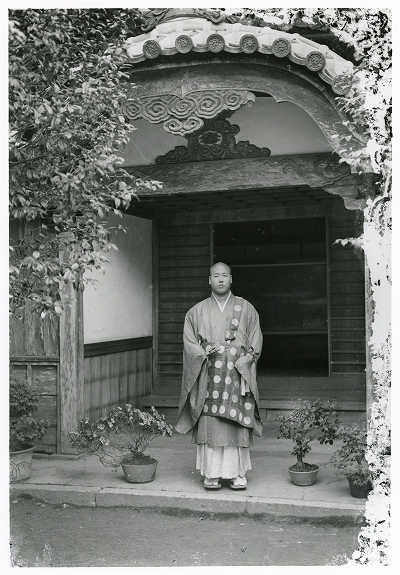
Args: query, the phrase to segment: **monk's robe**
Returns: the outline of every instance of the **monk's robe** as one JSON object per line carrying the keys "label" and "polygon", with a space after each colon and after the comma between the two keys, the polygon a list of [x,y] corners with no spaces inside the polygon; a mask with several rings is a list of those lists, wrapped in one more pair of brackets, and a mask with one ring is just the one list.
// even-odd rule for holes
{"label": "monk's robe", "polygon": [[[258,315],[254,307],[244,299],[231,294],[223,311],[219,307],[214,295],[190,309],[186,315],[183,336],[184,344],[182,389],[177,422],[175,427],[178,432],[183,433],[193,430],[192,441],[198,444],[197,459],[197,467],[205,477],[233,478],[244,475],[251,466],[248,447],[252,444],[252,432],[261,437],[262,431],[262,424],[259,414],[259,397],[256,376],[256,364],[262,348],[262,334],[260,328]],[[208,355],[208,349],[216,342],[220,343],[220,350]]]}

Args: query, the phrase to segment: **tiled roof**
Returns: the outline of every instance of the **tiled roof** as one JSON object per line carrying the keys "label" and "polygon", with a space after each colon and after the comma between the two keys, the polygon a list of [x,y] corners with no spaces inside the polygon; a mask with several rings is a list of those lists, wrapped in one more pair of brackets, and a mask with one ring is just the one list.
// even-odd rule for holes
{"label": "tiled roof", "polygon": [[198,52],[207,52],[216,53],[221,52],[250,54],[257,52],[268,55],[272,54],[279,58],[285,58],[297,64],[305,66],[312,72],[317,73],[323,81],[332,86],[333,91],[339,95],[344,95],[351,88],[351,77],[354,67],[352,63],[337,55],[327,47],[319,44],[298,34],[292,34],[272,29],[268,27],[256,27],[238,23],[232,24],[224,22],[219,24],[215,24],[203,18],[190,18],[185,17],[159,24],[151,32],[130,38],[127,42],[127,50],[133,64],[150,59],[154,59],[161,55],[167,56],[179,53]]}

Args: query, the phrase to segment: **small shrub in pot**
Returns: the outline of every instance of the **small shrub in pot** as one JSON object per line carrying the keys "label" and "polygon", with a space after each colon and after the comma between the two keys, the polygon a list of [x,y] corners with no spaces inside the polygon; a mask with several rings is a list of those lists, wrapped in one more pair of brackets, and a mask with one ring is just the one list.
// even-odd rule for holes
{"label": "small shrub in pot", "polygon": [[278,439],[290,439],[294,441],[294,446],[291,454],[297,458],[297,462],[289,468],[289,471],[300,472],[318,471],[318,465],[308,463],[304,461],[305,456],[311,451],[311,441],[318,440],[320,444],[328,444],[332,445],[338,435],[339,423],[338,415],[334,410],[332,400],[325,400],[317,399],[313,401],[303,400],[299,400],[292,411],[288,414],[280,414],[275,419],[280,422],[278,435]]}
{"label": "small shrub in pot", "polygon": [[341,425],[339,429],[339,436],[342,441],[342,445],[332,456],[326,465],[331,465],[335,467],[338,474],[344,475],[348,480],[350,486],[351,494],[356,497],[366,497],[372,486],[372,479],[368,464],[365,457],[365,453],[367,446],[367,432],[366,428],[357,424],[351,425]]}
{"label": "small shrub in pot", "polygon": [[36,442],[42,439],[49,425],[49,421],[42,419],[36,419],[32,414],[38,410],[39,404],[39,394],[27,384],[20,381],[11,381],[9,393],[9,452],[21,451],[34,446]]}
{"label": "small shrub in pot", "polygon": [[141,465],[153,459],[143,452],[152,440],[159,436],[172,436],[173,427],[166,422],[164,416],[153,407],[148,411],[142,411],[127,404],[123,407],[118,407],[109,411],[107,415],[94,421],[86,418],[80,422],[76,430],[69,434],[70,445],[76,448],[78,453],[87,453],[96,455],[104,466],[118,467],[122,465]]}

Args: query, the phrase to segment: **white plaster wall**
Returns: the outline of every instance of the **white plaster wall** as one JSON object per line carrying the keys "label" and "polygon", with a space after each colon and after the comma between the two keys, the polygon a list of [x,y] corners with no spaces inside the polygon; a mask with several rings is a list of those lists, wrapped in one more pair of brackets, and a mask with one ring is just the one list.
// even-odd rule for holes
{"label": "white plaster wall", "polygon": [[268,147],[271,151],[271,156],[312,153],[319,153],[332,151],[326,138],[320,128],[308,114],[300,107],[289,102],[278,103],[272,98],[257,98],[250,109],[245,106],[235,112],[230,121],[240,126],[240,132],[236,137],[236,141],[247,141],[260,147]]}
{"label": "white plaster wall", "polygon": [[99,281],[96,288],[90,284],[86,286],[83,297],[84,313],[84,343],[91,343],[147,336],[152,335],[152,221],[134,216],[124,215],[122,219],[112,214],[109,218],[110,226],[121,224],[128,229],[126,233],[119,231],[117,236],[112,240],[118,247],[118,251],[111,250],[106,257],[111,260],[111,264],[107,264],[105,273],[94,271],[87,275]]}
{"label": "white plaster wall", "polygon": [[[236,137],[236,141],[247,141],[260,147],[268,147],[271,151],[271,156],[295,154],[331,152],[331,149],[322,131],[314,121],[303,109],[296,105],[288,102],[277,103],[272,97],[258,97],[251,107],[244,106],[235,112],[229,119],[230,123],[239,125],[240,131]],[[184,137],[171,135],[165,131],[162,124],[152,124],[143,119],[132,122],[136,129],[131,135],[131,140],[123,152],[127,166],[154,164],[155,159],[158,155],[162,155],[180,145],[187,147],[187,141]]]}

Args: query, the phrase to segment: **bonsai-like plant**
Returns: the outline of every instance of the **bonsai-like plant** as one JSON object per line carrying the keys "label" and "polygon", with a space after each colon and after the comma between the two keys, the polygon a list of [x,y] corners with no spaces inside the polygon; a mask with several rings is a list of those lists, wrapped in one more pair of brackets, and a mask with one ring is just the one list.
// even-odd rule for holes
{"label": "bonsai-like plant", "polygon": [[332,456],[327,465],[332,465],[337,469],[337,473],[346,476],[349,481],[358,486],[372,486],[371,475],[365,456],[365,452],[367,447],[367,430],[356,424],[355,424],[350,426],[341,425],[339,429],[339,437],[343,441],[342,445]]}
{"label": "bonsai-like plant", "polygon": [[323,401],[319,399],[314,401],[300,400],[294,409],[288,415],[284,414],[280,414],[276,418],[281,424],[279,428],[278,439],[290,439],[294,441],[294,447],[291,455],[297,456],[297,463],[289,468],[292,471],[309,471],[318,469],[318,465],[305,463],[304,458],[311,450],[310,442],[316,439],[322,444],[333,444],[333,440],[337,438],[339,425],[338,415],[334,410],[331,400]]}
{"label": "bonsai-like plant", "polygon": [[24,450],[31,447],[44,436],[50,422],[43,419],[37,420],[31,415],[38,410],[39,398],[37,393],[26,383],[19,381],[10,381],[9,404],[9,424],[10,428],[9,439],[9,449],[11,452]]}
{"label": "bonsai-like plant", "polygon": [[143,453],[146,448],[153,439],[159,436],[172,436],[173,427],[165,422],[165,416],[158,413],[155,408],[151,407],[149,412],[144,412],[127,404],[123,407],[118,407],[109,411],[107,415],[95,421],[86,418],[80,422],[76,430],[69,434],[70,445],[77,449],[78,453],[86,452],[97,456],[104,466],[117,467],[123,464],[139,464],[148,462],[152,458]]}

